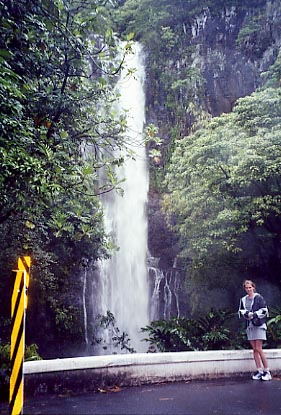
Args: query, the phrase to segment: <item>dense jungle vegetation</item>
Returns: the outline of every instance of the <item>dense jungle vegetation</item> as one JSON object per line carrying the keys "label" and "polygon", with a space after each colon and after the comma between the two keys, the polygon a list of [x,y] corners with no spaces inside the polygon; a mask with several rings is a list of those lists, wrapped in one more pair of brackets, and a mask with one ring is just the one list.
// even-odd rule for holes
{"label": "dense jungle vegetation", "polygon": [[[129,40],[135,38],[144,44],[147,55],[147,117],[156,124],[162,147],[153,135],[149,147],[151,151],[151,189],[160,195],[165,216],[177,242],[178,252],[187,276],[186,283],[193,292],[193,308],[203,299],[197,295],[199,290],[226,286],[235,291],[242,275],[269,281],[280,287],[281,244],[281,137],[281,55],[264,74],[259,89],[239,100],[227,114],[212,114],[205,103],[206,81],[200,68],[188,65],[196,47],[190,43],[191,35],[190,26],[197,14],[208,8],[210,14],[216,16],[227,7],[237,7],[248,24],[234,30],[232,47],[244,52],[251,59],[259,58],[271,40],[263,37],[266,0],[132,0],[122,1],[92,0],[86,1],[64,0],[0,0],[1,19],[0,40],[0,96],[1,100],[0,145],[0,258],[1,270],[0,289],[2,301],[0,324],[0,343],[7,343],[10,331],[10,299],[13,279],[10,270],[15,269],[17,256],[28,255],[32,256],[32,280],[28,315],[27,340],[44,346],[44,338],[52,339],[63,348],[65,344],[83,339],[82,307],[74,293],[82,288],[78,273],[90,262],[109,255],[113,247],[103,228],[103,214],[100,203],[100,194],[122,187],[114,175],[114,166],[129,156],[124,135],[127,120],[113,111],[114,87],[122,61],[118,54],[117,37]],[[156,335],[156,330],[174,333],[174,322],[158,323],[146,329],[160,346],[167,351]],[[101,187],[98,177],[101,168],[106,171],[106,179]],[[116,160],[111,153],[116,148],[122,149],[122,156]]]}
{"label": "dense jungle vegetation", "polygon": [[[274,83],[247,97],[239,100],[232,113],[212,119],[194,133],[183,139],[178,143],[172,156],[166,177],[166,182],[169,193],[165,194],[163,204],[167,217],[180,238],[183,257],[191,259],[196,283],[203,284],[206,277],[214,286],[221,275],[225,275],[227,268],[232,275],[235,270],[241,274],[246,271],[250,275],[280,284],[280,246],[281,226],[280,173],[281,163],[280,130],[280,92],[278,75]],[[279,58],[275,67],[279,75]]]}
{"label": "dense jungle vegetation", "polygon": [[[61,344],[75,338],[79,340],[83,337],[81,322],[81,305],[75,294],[80,288],[79,272],[86,263],[108,255],[113,247],[103,231],[103,217],[99,197],[102,193],[119,188],[114,172],[114,166],[130,155],[126,149],[126,138],[123,133],[126,126],[125,115],[114,113],[113,103],[116,99],[114,87],[122,59],[112,30],[110,17],[111,3],[103,0],[83,2],[75,1],[15,1],[6,0],[0,2],[1,15],[0,48],[0,95],[1,99],[0,150],[1,169],[0,174],[0,253],[1,273],[0,288],[2,301],[1,314],[1,341],[7,340],[9,333],[10,300],[13,281],[11,270],[16,269],[18,256],[28,255],[32,256],[32,275],[28,319],[33,324],[27,324],[27,337],[40,342],[47,336],[55,339]],[[112,153],[117,148],[124,152],[117,160]],[[103,168],[104,182],[100,184],[98,173]]]}

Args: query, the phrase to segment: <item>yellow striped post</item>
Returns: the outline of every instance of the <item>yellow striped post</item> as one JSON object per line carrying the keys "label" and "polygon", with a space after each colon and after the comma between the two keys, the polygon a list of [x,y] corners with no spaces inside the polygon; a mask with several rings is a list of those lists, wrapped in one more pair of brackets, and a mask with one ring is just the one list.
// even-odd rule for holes
{"label": "yellow striped post", "polygon": [[28,298],[27,297],[27,290],[29,285],[30,271],[30,267],[31,261],[30,257],[23,257],[18,259],[18,270],[15,270],[16,274],[11,303],[12,330],[11,339],[11,353],[10,351],[11,365],[10,390],[10,397],[9,401],[10,405],[10,415],[18,415],[22,413],[23,407],[23,368],[25,345],[25,311],[27,307]]}

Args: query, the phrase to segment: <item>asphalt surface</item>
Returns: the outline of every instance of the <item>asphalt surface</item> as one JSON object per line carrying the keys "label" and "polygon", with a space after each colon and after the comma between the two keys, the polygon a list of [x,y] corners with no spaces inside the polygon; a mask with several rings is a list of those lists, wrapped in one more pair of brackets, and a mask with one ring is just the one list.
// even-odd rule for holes
{"label": "asphalt surface", "polygon": [[[44,395],[27,399],[24,404],[23,413],[27,415],[37,414],[78,415],[94,414],[99,415],[163,415],[167,414],[176,415],[208,415],[212,414],[221,415],[281,415],[281,378],[276,377],[271,381],[267,382],[259,381],[253,381],[249,379],[231,380],[198,381],[166,383],[133,387],[127,387],[121,388],[117,387],[92,393],[82,394],[74,396],[66,395],[62,396]],[[9,413],[3,402],[0,406],[0,414],[5,415]]]}

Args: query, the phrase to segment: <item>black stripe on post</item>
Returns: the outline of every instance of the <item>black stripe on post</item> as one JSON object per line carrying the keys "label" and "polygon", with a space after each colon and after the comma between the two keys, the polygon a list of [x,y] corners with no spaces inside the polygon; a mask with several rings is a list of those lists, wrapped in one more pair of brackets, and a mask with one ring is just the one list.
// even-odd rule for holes
{"label": "black stripe on post", "polygon": [[25,258],[26,257],[21,257],[21,260],[26,271],[29,272],[29,266],[26,261]]}
{"label": "black stripe on post", "polygon": [[24,281],[23,274],[21,280],[20,285],[20,289],[18,293],[14,309],[14,312],[12,318],[12,327],[14,327],[15,320],[18,312],[20,300],[21,298],[22,291],[24,287]]}
{"label": "black stripe on post", "polygon": [[15,345],[12,358],[11,359],[11,367],[13,368],[19,349],[20,342],[23,335],[23,315],[22,318],[19,330],[17,334],[16,342]]}
{"label": "black stripe on post", "polygon": [[10,414],[14,413],[13,412],[14,407],[16,398],[19,392],[20,385],[23,380],[23,362],[21,362],[21,365],[18,372],[15,385],[10,403]]}

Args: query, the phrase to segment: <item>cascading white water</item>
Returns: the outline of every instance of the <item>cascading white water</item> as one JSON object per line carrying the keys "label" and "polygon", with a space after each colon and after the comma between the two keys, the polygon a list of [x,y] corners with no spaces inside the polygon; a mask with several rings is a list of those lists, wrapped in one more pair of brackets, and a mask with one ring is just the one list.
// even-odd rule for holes
{"label": "cascading white water", "polygon": [[174,266],[164,271],[160,269],[158,263],[160,258],[149,257],[149,276],[151,288],[150,287],[151,295],[151,302],[150,316],[152,321],[162,319],[168,320],[173,317],[180,317],[180,302],[179,298],[180,282],[181,276],[179,270]]}
{"label": "cascading white water", "polygon": [[[148,173],[146,151],[143,141],[143,130],[145,119],[145,99],[144,84],[145,76],[143,52],[140,44],[137,43],[133,45],[134,54],[127,57],[125,62],[126,66],[121,75],[117,88],[120,94],[119,110],[127,110],[128,129],[126,135],[135,154],[135,160],[130,159],[126,160],[123,166],[117,168],[116,172],[119,179],[126,179],[122,186],[124,193],[123,197],[114,191],[104,197],[104,210],[106,231],[110,233],[119,249],[112,258],[101,262],[99,267],[100,271],[100,306],[101,314],[105,315],[108,310],[114,315],[117,327],[122,331],[126,332],[131,340],[130,345],[137,351],[143,351],[147,349],[145,343],[139,341],[144,337],[139,330],[149,323],[149,293],[147,267],[147,219],[146,210],[148,190]],[[132,75],[127,75],[128,67],[137,69]]]}

